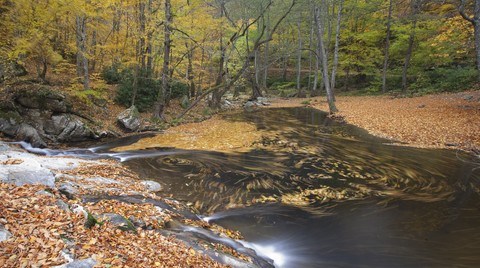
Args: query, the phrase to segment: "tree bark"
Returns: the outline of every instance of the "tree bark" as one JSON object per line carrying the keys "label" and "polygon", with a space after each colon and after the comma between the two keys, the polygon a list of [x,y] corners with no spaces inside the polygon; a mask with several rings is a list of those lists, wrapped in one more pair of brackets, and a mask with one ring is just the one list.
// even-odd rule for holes
{"label": "tree bark", "polygon": [[389,61],[389,52],[390,46],[391,28],[392,14],[393,6],[393,0],[390,0],[389,3],[388,15],[387,19],[386,36],[385,46],[384,55],[384,59],[382,75],[382,92],[385,93],[387,89],[386,83],[386,79]]}
{"label": "tree bark", "polygon": [[[269,60],[269,43],[268,41],[265,45],[264,54],[264,68],[263,81],[262,85],[266,93],[267,91],[267,82],[268,78]],[[266,33],[268,37],[270,30],[270,17],[267,13],[267,19],[266,26],[267,24]]]}
{"label": "tree bark", "polygon": [[340,0],[338,11],[335,40],[334,53],[332,70],[331,77],[331,90],[335,92],[336,80],[336,73],[338,64],[339,52],[339,44],[340,38],[341,22],[342,16],[343,4],[344,0]]}
{"label": "tree bark", "polygon": [[301,77],[302,57],[302,47],[303,49],[302,39],[301,26],[301,22],[300,17],[298,21],[297,20],[298,39],[298,43],[297,62],[297,71],[296,86],[298,94],[300,94],[301,88]]}
{"label": "tree bark", "polygon": [[164,55],[162,70],[162,83],[160,91],[158,93],[157,99],[154,112],[154,117],[165,120],[163,113],[166,104],[167,96],[166,96],[170,89],[169,79],[170,73],[170,65],[171,43],[171,24],[173,21],[173,17],[171,11],[171,0],[165,0],[165,11],[164,34]]}
{"label": "tree bark", "polygon": [[404,93],[407,91],[408,83],[408,78],[407,76],[413,50],[416,33],[417,19],[417,13],[419,6],[419,1],[422,1],[420,0],[413,0],[412,5],[412,15],[413,17],[412,28],[409,39],[408,47],[403,68],[402,75],[402,90]]}
{"label": "tree bark", "polygon": [[480,0],[475,0],[473,14],[471,17],[466,14],[465,11],[466,0],[461,0],[461,2],[459,8],[459,12],[462,17],[473,25],[474,29],[474,39],[476,58],[476,66],[478,73],[478,79],[480,82]]}
{"label": "tree bark", "polygon": [[77,55],[77,77],[83,77],[83,84],[84,90],[89,90],[89,73],[87,53],[86,38],[86,17],[83,13],[82,15],[76,15],[76,33]]}
{"label": "tree bark", "polygon": [[315,9],[315,20],[317,27],[317,32],[319,53],[319,57],[321,61],[322,65],[322,69],[323,81],[326,91],[329,108],[331,114],[338,112],[338,110],[336,107],[334,99],[334,94],[331,89],[328,72],[328,59],[326,56],[324,43],[323,36],[323,27],[322,22],[320,16],[320,10],[317,6]]}
{"label": "tree bark", "polygon": [[188,59],[187,74],[187,79],[189,82],[189,97],[191,98],[195,98],[195,94],[196,94],[195,90],[195,86],[193,70],[193,62],[194,48],[190,48],[188,44],[189,43],[186,44],[188,52],[187,59]]}

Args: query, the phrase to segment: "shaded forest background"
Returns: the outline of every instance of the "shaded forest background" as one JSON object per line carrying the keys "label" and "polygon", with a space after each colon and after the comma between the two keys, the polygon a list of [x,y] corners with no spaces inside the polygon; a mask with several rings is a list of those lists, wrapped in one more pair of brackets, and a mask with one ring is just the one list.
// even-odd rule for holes
{"label": "shaded forest background", "polygon": [[[353,93],[400,93],[410,95],[420,95],[433,92],[465,90],[474,87],[479,77],[476,62],[475,40],[480,33],[480,1],[427,0],[277,0],[56,0],[0,0],[0,78],[5,84],[15,80],[18,75],[28,73],[43,84],[59,84],[66,88],[93,95],[100,94],[107,84],[119,84],[115,101],[128,107],[134,103],[141,111],[151,111],[161,119],[164,107],[173,98],[185,98],[187,105],[208,96],[212,107],[218,106],[223,95],[245,92],[253,97],[269,94],[284,96],[313,96],[335,91]],[[333,94],[328,98],[334,100]]]}

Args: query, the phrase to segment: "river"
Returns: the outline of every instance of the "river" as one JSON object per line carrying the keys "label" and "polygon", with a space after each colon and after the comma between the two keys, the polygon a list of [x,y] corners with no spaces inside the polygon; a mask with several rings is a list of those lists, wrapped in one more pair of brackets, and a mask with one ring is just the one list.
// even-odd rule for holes
{"label": "river", "polygon": [[115,152],[111,149],[135,142],[140,136],[123,139],[84,150],[72,150],[61,153],[93,158],[116,158],[145,179],[156,180],[164,185],[163,195],[187,202],[209,221],[228,228],[241,231],[247,241],[259,251],[274,260],[277,267],[474,267],[480,263],[480,163],[474,156],[450,150],[422,149],[393,145],[387,140],[377,138],[356,127],[338,123],[329,119],[326,114],[313,109],[301,108],[280,108],[225,115],[224,120],[252,122],[260,129],[276,133],[274,137],[266,137],[253,149],[247,152],[225,152],[181,150],[170,148],[159,148],[137,151]]}

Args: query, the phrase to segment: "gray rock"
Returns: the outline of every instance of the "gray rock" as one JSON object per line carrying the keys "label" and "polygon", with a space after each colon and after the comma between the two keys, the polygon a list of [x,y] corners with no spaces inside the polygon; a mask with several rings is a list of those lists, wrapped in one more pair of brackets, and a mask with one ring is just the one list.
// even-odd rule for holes
{"label": "gray rock", "polygon": [[96,134],[77,117],[73,115],[63,114],[56,116],[52,116],[52,121],[53,123],[52,128],[56,133],[60,132],[57,137],[57,140],[61,142],[70,142],[83,141],[95,138]]}
{"label": "gray rock", "polygon": [[124,231],[136,231],[134,224],[131,221],[124,217],[118,214],[112,213],[107,213],[100,215],[98,218],[99,221],[107,221],[111,223],[116,227]]}
{"label": "gray rock", "polygon": [[[38,158],[37,162],[39,162],[41,166],[49,169],[62,170],[70,170],[74,169],[78,167],[83,163],[87,163],[87,161],[79,159],[71,158],[51,157],[49,158]],[[62,175],[75,178],[75,177],[63,174]]]}
{"label": "gray rock", "polygon": [[144,185],[147,191],[152,192],[157,192],[162,190],[162,187],[160,183],[153,181],[141,181],[143,182],[139,182]]}
{"label": "gray rock", "polygon": [[257,103],[253,101],[247,101],[244,105],[245,108],[248,108],[257,106]]}
{"label": "gray rock", "polygon": [[124,128],[129,131],[136,131],[140,128],[141,124],[141,122],[137,108],[135,106],[131,106],[131,107],[127,109],[118,115],[117,120],[120,125]]}
{"label": "gray rock", "polygon": [[257,97],[257,101],[262,103],[263,102],[269,102],[269,99],[265,97]]}
{"label": "gray rock", "polygon": [[49,192],[44,190],[39,190],[41,191],[38,191],[34,194],[39,195],[43,195],[52,197],[54,196],[53,194]]}
{"label": "gray rock", "polygon": [[74,199],[75,196],[78,192],[77,188],[76,190],[76,185],[70,182],[65,182],[67,183],[64,183],[58,187],[58,190],[63,194],[69,199]]}
{"label": "gray rock", "polygon": [[55,176],[55,180],[57,181],[61,180],[72,181],[76,181],[77,179],[77,177],[70,175],[61,173],[57,173]]}
{"label": "gray rock", "polygon": [[102,177],[94,177],[92,178],[86,178],[83,180],[97,183],[106,184],[119,184],[121,183],[115,180]]}
{"label": "gray rock", "polygon": [[55,179],[53,174],[50,170],[43,167],[33,158],[27,159],[22,163],[15,165],[0,165],[0,181],[6,183],[10,183],[19,186],[26,184],[40,184],[45,185],[51,188],[55,187]]}
{"label": "gray rock", "polygon": [[77,260],[73,260],[75,261],[62,265],[53,267],[56,268],[92,268],[98,263],[92,258],[87,258],[89,259]]}
{"label": "gray rock", "polygon": [[468,101],[473,100],[474,96],[470,95],[466,95],[466,97],[465,95],[463,99]]}
{"label": "gray rock", "polygon": [[16,130],[15,137],[18,139],[29,142],[32,146],[37,147],[46,147],[46,143],[44,141],[40,136],[38,132],[35,128],[28,124],[24,123],[21,123]]}
{"label": "gray rock", "polygon": [[16,97],[15,96],[15,101],[22,106],[29,109],[39,109],[62,113],[67,112],[67,106],[65,102],[65,96],[47,89],[43,88],[35,91],[34,90],[23,92],[18,93]]}
{"label": "gray rock", "polygon": [[61,200],[57,200],[56,203],[57,206],[61,209],[65,211],[69,212],[71,211],[68,204]]}
{"label": "gray rock", "polygon": [[12,235],[9,231],[5,229],[3,225],[0,224],[0,242],[1,242],[8,240],[11,236],[12,238]]}

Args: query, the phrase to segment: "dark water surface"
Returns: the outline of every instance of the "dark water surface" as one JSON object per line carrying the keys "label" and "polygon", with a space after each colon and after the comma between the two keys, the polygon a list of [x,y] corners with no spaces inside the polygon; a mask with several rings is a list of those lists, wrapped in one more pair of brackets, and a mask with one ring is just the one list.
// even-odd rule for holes
{"label": "dark water surface", "polygon": [[[326,114],[310,109],[293,108],[289,109],[271,109],[225,116],[227,120],[252,122],[262,129],[276,131],[278,135],[265,139],[259,149],[246,153],[228,153],[166,149],[145,150],[132,152],[110,153],[109,149],[134,141],[124,140],[98,147],[91,151],[119,159],[143,178],[157,180],[165,186],[165,194],[191,203],[208,220],[228,228],[240,230],[247,241],[255,243],[257,249],[270,256],[278,267],[477,267],[480,262],[480,176],[479,159],[467,154],[444,150],[420,149],[388,145],[388,141],[376,138],[353,126],[338,124],[326,118]],[[263,203],[262,200],[281,201]]]}

